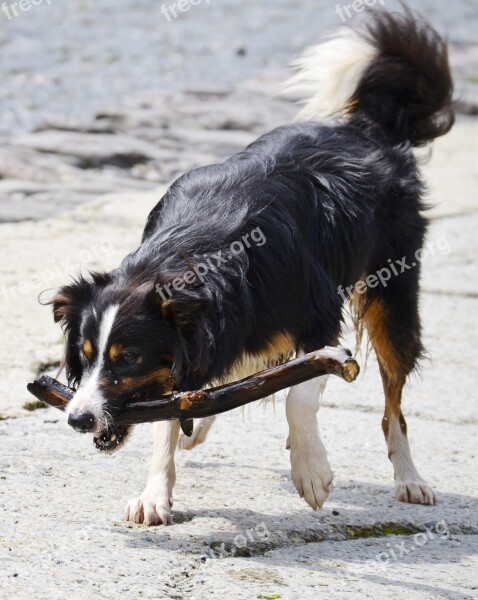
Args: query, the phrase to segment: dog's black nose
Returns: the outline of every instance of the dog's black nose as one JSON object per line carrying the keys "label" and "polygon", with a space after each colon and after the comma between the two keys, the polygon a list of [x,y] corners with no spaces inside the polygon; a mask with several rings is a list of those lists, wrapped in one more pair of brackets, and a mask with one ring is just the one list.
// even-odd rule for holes
{"label": "dog's black nose", "polygon": [[91,412],[87,411],[74,411],[69,414],[68,420],[68,424],[78,431],[82,432],[86,432],[94,430],[96,426],[96,420],[94,416]]}

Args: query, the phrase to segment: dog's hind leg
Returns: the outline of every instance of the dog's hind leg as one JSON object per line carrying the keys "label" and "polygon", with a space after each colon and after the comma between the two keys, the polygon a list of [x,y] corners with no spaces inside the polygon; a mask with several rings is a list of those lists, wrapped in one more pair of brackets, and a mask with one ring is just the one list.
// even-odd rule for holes
{"label": "dog's hind leg", "polygon": [[174,454],[178,439],[180,426],[179,421],[164,421],[154,423],[154,443],[153,456],[146,487],[141,496],[130,500],[125,509],[124,520],[151,525],[163,524],[167,525],[171,523],[171,510],[173,502],[173,490],[176,479],[174,459]]}
{"label": "dog's hind leg", "polygon": [[194,427],[192,435],[188,437],[181,433],[178,442],[178,448],[186,450],[190,450],[196,446],[204,443],[211,428],[217,416],[211,416],[200,419],[198,422],[194,422]]}
{"label": "dog's hind leg", "polygon": [[385,288],[374,294],[368,303],[363,319],[378,360],[385,396],[385,409],[382,426],[387,444],[389,457],[394,467],[395,489],[396,498],[400,501],[433,505],[437,502],[435,494],[418,473],[413,461],[407,436],[407,426],[401,410],[402,391],[407,377],[414,368],[423,351],[420,339],[420,324],[418,310],[418,274],[399,275]]}
{"label": "dog's hind leg", "polygon": [[326,450],[321,440],[317,420],[320,398],[325,388],[327,376],[323,376],[292,387],[287,395],[286,406],[286,413],[289,426],[288,446],[290,447],[291,473],[294,484],[299,493],[314,510],[321,508],[329,493],[333,475],[327,457]]}

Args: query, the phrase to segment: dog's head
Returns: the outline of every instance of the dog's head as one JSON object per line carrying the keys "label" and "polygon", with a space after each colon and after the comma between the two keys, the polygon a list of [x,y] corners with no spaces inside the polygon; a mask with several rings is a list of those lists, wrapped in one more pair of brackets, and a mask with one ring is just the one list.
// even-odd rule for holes
{"label": "dog's head", "polygon": [[129,427],[120,428],[113,425],[114,418],[128,402],[155,398],[192,384],[194,378],[180,376],[191,372],[184,363],[189,339],[194,337],[195,316],[198,312],[198,303],[193,300],[188,301],[160,298],[152,284],[128,281],[112,274],[95,274],[88,278],[80,278],[60,289],[51,302],[55,321],[62,323],[66,344],[64,361],[69,385],[77,389],[67,409],[68,423],[80,432],[94,432],[96,446],[103,451],[115,450],[126,439]]}

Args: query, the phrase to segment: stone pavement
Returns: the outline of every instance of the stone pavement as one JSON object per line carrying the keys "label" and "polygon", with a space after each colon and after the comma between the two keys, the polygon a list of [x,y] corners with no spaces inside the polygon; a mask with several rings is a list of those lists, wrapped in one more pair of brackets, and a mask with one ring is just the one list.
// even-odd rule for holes
{"label": "stone pavement", "polygon": [[[54,409],[27,410],[26,382],[40,372],[57,364],[61,355],[61,332],[52,322],[49,309],[36,303],[39,291],[58,286],[79,270],[111,268],[138,243],[147,213],[164,191],[162,182],[184,168],[218,159],[268,127],[289,120],[294,110],[289,103],[268,97],[266,81],[245,84],[235,92],[235,107],[210,94],[178,104],[176,108],[194,122],[214,114],[224,127],[227,118],[256,119],[252,125],[235,123],[221,133],[178,125],[163,139],[158,131],[140,148],[123,139],[117,152],[108,138],[82,139],[77,132],[59,139],[58,129],[17,140],[16,155],[28,164],[27,152],[51,162],[52,180],[32,182],[60,200],[72,192],[72,202],[60,213],[32,198],[36,220],[24,220],[24,214],[1,225],[0,400],[0,597],[60,599],[120,596],[124,598],[332,598],[478,598],[478,516],[476,348],[478,309],[478,205],[476,201],[478,121],[462,116],[451,133],[435,144],[431,162],[424,168],[435,206],[423,269],[422,311],[425,341],[431,358],[407,389],[404,402],[412,448],[418,468],[435,489],[441,501],[434,507],[400,504],[393,499],[392,472],[380,426],[383,400],[376,362],[371,356],[363,376],[352,386],[338,380],[330,381],[319,417],[336,483],[323,511],[313,512],[298,496],[290,479],[283,397],[222,416],[204,446],[177,454],[178,479],[172,527],[149,527],[122,523],[122,510],[128,499],[142,491],[151,451],[151,426],[139,426],[127,446],[112,457],[97,454],[89,437],[76,435]],[[71,186],[81,180],[79,168],[95,182],[89,197],[76,200]],[[86,143],[97,158],[87,166],[78,160]],[[60,175],[53,148],[64,150]],[[136,177],[134,169],[149,169],[151,177]],[[140,127],[139,108],[128,115]],[[169,142],[169,159],[159,156]],[[12,177],[1,182],[4,187],[15,183]],[[150,100],[157,112],[161,99]],[[37,195],[22,191],[24,200]]]}

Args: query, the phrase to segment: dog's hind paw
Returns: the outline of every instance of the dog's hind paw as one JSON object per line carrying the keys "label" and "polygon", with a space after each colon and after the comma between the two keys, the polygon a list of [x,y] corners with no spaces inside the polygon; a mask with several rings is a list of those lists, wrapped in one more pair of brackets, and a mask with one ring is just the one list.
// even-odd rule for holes
{"label": "dog's hind paw", "polygon": [[423,480],[415,481],[405,481],[397,480],[395,483],[395,495],[396,499],[403,502],[430,505],[435,505],[437,502],[437,498],[431,487],[426,484]]}
{"label": "dog's hind paw", "polygon": [[172,498],[167,497],[167,495],[155,492],[147,486],[142,495],[139,497],[131,499],[126,506],[124,513],[124,520],[147,525],[171,525],[171,519]]}
{"label": "dog's hind paw", "polygon": [[332,472],[326,456],[320,453],[315,454],[308,451],[299,449],[295,450],[291,448],[291,473],[293,482],[300,496],[315,510],[322,507],[329,494],[333,478]]}

